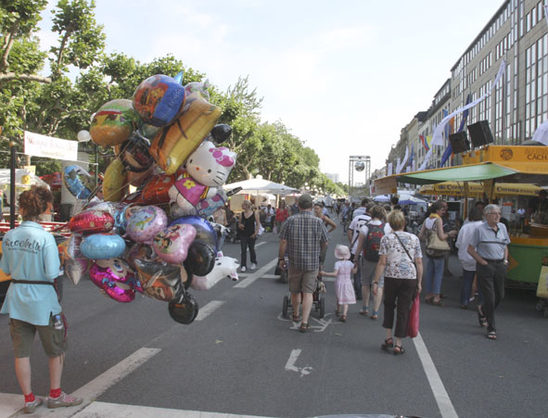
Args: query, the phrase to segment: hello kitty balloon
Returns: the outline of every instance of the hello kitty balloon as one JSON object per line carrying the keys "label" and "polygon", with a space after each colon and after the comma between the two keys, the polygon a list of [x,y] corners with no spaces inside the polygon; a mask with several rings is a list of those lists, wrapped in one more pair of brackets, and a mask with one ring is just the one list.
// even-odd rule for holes
{"label": "hello kitty balloon", "polygon": [[225,182],[236,162],[236,153],[232,152],[227,147],[217,147],[210,141],[204,141],[188,158],[183,166],[184,170],[178,177],[174,185],[170,188],[169,193],[171,201],[177,204],[181,211],[180,213],[191,215],[196,213],[199,202],[205,199],[211,198],[217,194],[221,187]]}

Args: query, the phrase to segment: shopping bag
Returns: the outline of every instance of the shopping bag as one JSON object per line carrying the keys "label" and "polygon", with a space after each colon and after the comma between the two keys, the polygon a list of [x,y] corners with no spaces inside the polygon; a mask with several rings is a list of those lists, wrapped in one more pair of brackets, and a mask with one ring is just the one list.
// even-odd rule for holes
{"label": "shopping bag", "polygon": [[420,297],[417,291],[417,294],[414,299],[412,305],[409,316],[408,325],[407,335],[411,338],[415,338],[418,334],[419,330],[419,321],[420,301]]}

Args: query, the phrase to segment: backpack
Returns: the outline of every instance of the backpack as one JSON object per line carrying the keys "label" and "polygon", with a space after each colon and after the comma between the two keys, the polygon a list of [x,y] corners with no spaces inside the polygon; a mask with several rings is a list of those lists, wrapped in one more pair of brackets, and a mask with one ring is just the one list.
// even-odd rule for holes
{"label": "backpack", "polygon": [[364,251],[364,258],[368,261],[376,262],[379,261],[379,254],[380,242],[384,234],[385,223],[381,223],[380,225],[368,225],[368,233],[366,239]]}

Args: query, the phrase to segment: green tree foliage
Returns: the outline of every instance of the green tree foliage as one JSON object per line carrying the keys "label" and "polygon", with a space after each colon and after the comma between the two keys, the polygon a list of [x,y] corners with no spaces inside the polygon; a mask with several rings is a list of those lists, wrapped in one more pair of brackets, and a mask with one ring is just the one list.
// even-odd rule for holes
{"label": "green tree foliage", "polygon": [[[148,63],[142,63],[122,53],[105,54],[104,49],[106,40],[102,25],[98,24],[94,14],[95,4],[94,0],[59,0],[53,14],[51,31],[57,35],[57,42],[47,51],[41,50],[36,34],[40,15],[47,6],[47,0],[0,0],[0,124],[3,128],[3,135],[0,139],[0,149],[7,151],[7,139],[18,141],[20,152],[24,130],[75,140],[78,131],[89,128],[91,117],[101,105],[113,99],[131,98],[137,86],[145,79],[156,74],[175,75],[183,71],[183,83],[206,80],[205,74],[183,65],[182,61],[171,55],[154,59]],[[223,109],[219,123],[228,123],[233,129],[232,137],[223,145],[238,153],[237,164],[230,177],[229,182],[241,180],[259,174],[268,179],[298,188],[306,185],[326,192],[343,194],[342,190],[319,171],[319,159],[316,153],[278,121],[271,123],[261,121],[260,113],[262,101],[255,89],[250,87],[248,77],[240,77],[233,86],[222,92],[213,84],[209,85],[211,101]],[[38,163],[37,174],[45,174],[59,169],[59,162],[33,159],[32,163]],[[100,149],[98,155],[99,169],[103,172],[113,155],[112,149]],[[0,153],[0,166],[7,166],[7,153]],[[80,144],[91,153],[91,162],[94,162],[94,146]]]}

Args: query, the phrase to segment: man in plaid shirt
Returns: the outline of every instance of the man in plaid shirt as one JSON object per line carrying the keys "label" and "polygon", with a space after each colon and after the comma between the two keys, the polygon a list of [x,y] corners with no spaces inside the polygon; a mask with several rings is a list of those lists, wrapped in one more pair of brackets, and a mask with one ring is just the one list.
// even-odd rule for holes
{"label": "man in plaid shirt", "polygon": [[299,330],[304,333],[309,327],[308,321],[313,301],[313,293],[316,288],[316,280],[320,267],[320,256],[327,246],[327,231],[321,219],[313,215],[313,201],[310,195],[304,194],[298,198],[299,213],[288,218],[282,228],[280,234],[279,259],[279,266],[283,267],[286,250],[288,255],[289,261],[288,271],[289,287],[293,309],[293,321],[297,323],[300,319],[299,314],[299,307],[301,303],[301,292],[302,296],[302,321]]}

